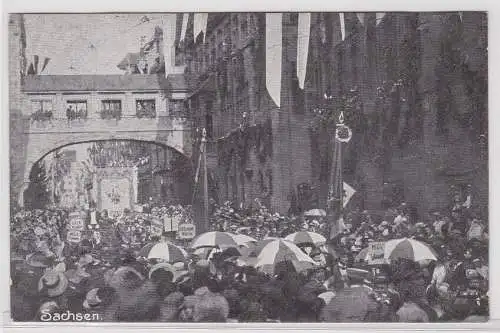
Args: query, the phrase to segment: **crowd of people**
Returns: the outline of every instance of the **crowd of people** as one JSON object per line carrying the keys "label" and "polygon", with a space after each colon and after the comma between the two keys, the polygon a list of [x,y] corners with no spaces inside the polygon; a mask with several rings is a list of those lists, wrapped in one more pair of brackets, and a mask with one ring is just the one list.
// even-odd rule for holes
{"label": "crowd of people", "polygon": [[[227,204],[216,208],[212,215],[212,229],[255,237],[256,242],[234,247],[222,247],[208,256],[186,246],[184,260],[171,261],[145,257],[141,250],[145,244],[161,241],[161,236],[151,231],[154,220],[174,213],[169,207],[159,207],[143,213],[125,212],[115,219],[103,212],[98,218],[99,228],[113,231],[105,239],[97,241],[92,236],[77,243],[67,242],[64,238],[68,222],[68,212],[56,209],[13,212],[11,222],[11,308],[13,320],[24,321],[66,320],[61,315],[65,312],[67,320],[131,321],[204,322],[352,322],[360,321],[391,322],[482,321],[488,320],[488,244],[487,225],[466,209],[453,210],[450,215],[435,212],[429,221],[412,221],[404,204],[377,219],[367,212],[352,211],[345,215],[342,228],[337,235],[331,235],[324,217],[287,217],[272,213],[263,207],[255,214],[248,216]],[[255,267],[248,261],[242,260],[242,248],[256,252],[269,239],[284,237],[298,231],[323,234],[329,240],[324,244],[309,244],[305,247],[298,244],[316,264],[303,269],[287,258],[275,263],[271,273]],[[438,260],[423,262],[400,258],[374,265],[361,254],[372,242],[383,242],[404,237],[422,242],[434,250]],[[95,226],[88,234],[94,236]]]}

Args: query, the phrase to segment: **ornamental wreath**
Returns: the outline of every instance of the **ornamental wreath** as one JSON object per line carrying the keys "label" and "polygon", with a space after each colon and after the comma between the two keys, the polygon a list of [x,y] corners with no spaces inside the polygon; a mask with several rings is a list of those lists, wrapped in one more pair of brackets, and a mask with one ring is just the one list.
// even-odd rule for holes
{"label": "ornamental wreath", "polygon": [[352,137],[352,130],[347,126],[342,124],[338,124],[335,133],[335,137],[338,141],[346,143],[350,141]]}

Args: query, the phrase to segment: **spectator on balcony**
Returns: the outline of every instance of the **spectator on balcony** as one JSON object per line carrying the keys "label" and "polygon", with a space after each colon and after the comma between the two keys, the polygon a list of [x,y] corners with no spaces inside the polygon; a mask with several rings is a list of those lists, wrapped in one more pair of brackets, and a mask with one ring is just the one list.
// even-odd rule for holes
{"label": "spectator on balcony", "polygon": [[75,111],[73,109],[72,105],[69,105],[66,111],[66,114],[68,122],[69,124],[74,118],[75,120]]}

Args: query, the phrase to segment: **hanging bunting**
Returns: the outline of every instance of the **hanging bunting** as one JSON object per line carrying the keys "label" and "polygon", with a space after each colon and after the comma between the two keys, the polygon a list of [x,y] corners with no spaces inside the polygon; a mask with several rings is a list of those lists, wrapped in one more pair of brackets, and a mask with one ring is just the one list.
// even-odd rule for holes
{"label": "hanging bunting", "polygon": [[365,14],[363,13],[357,13],[356,15],[361,25],[364,25]]}
{"label": "hanging bunting", "polygon": [[177,22],[176,14],[167,14],[162,17],[163,29],[163,52],[165,67],[165,73],[166,77],[169,73],[169,69],[175,64],[175,47],[174,49],[177,28],[176,27],[176,20]]}
{"label": "hanging bunting", "polygon": [[183,41],[185,37],[187,29],[189,18],[189,13],[184,13],[183,15],[182,24],[182,28],[181,32],[180,41]]}
{"label": "hanging bunting", "polygon": [[203,38],[204,43],[205,43],[207,31],[208,15],[208,13],[203,13],[202,16],[202,24]]}
{"label": "hanging bunting", "polygon": [[266,13],[266,87],[271,97],[278,107],[280,107],[281,97],[282,62],[282,13]]}
{"label": "hanging bunting", "polygon": [[34,66],[35,74],[38,74],[38,69],[39,57],[38,55],[34,55]]}
{"label": "hanging bunting", "polygon": [[385,17],[386,13],[376,13],[376,25],[379,25],[384,17]]}
{"label": "hanging bunting", "polygon": [[206,29],[207,23],[208,13],[195,13],[194,16],[194,37],[196,41],[196,39],[200,32],[203,32],[204,36],[204,41],[205,39]]}
{"label": "hanging bunting", "polygon": [[51,59],[47,57],[45,57],[44,60],[41,71],[39,72],[41,73],[43,72]]}
{"label": "hanging bunting", "polygon": [[326,32],[326,26],[324,16],[323,14],[320,14],[320,26],[319,24],[320,30],[320,34],[322,43],[325,44],[326,42],[327,33]]}
{"label": "hanging bunting", "polygon": [[297,56],[297,75],[300,89],[304,89],[304,85],[306,74],[310,34],[311,14],[309,13],[299,13],[298,22],[298,33]]}
{"label": "hanging bunting", "polygon": [[342,40],[343,41],[344,41],[346,36],[345,21],[344,13],[339,13],[340,25]]}

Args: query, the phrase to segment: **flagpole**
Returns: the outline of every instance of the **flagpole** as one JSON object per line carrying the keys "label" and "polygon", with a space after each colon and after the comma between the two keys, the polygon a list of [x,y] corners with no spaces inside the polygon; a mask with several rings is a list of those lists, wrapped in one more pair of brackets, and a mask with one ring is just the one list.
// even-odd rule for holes
{"label": "flagpole", "polygon": [[206,146],[207,141],[206,136],[206,130],[207,129],[203,128],[202,133],[202,151],[203,157],[204,179],[204,219],[203,227],[204,231],[208,231],[208,222],[209,216],[208,211],[209,207],[208,190],[208,176],[207,167]]}

